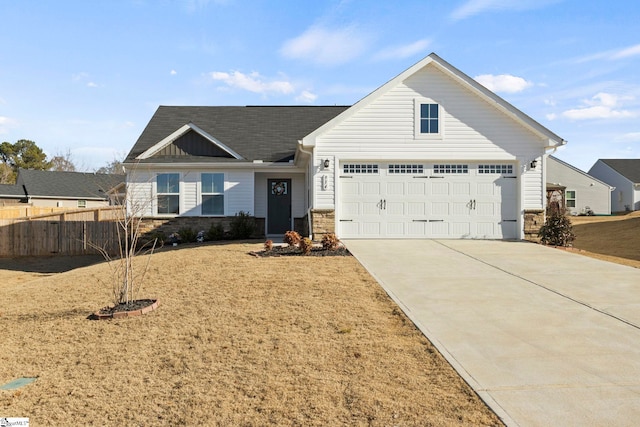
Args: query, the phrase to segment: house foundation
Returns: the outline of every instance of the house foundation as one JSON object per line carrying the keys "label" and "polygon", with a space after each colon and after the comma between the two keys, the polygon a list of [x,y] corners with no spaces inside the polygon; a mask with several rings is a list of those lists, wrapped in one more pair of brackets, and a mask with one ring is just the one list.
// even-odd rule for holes
{"label": "house foundation", "polygon": [[530,210],[525,210],[524,215],[524,236],[525,240],[528,240],[536,243],[540,242],[540,238],[538,236],[540,229],[544,224],[545,220],[545,211],[540,209],[532,209]]}
{"label": "house foundation", "polygon": [[311,209],[311,230],[313,237],[315,241],[321,240],[324,235],[330,233],[335,233],[335,210],[331,209]]}

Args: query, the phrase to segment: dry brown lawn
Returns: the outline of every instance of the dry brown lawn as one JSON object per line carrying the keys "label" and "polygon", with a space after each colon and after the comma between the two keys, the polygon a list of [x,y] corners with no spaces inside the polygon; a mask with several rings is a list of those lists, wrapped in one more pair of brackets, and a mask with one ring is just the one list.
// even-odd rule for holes
{"label": "dry brown lawn", "polygon": [[32,425],[238,425],[251,426],[274,425],[369,425],[392,426],[503,425],[352,257],[304,257],[254,258],[246,253],[262,248],[260,242],[171,248],[154,255],[149,275],[140,297],[161,299],[159,310],[140,317],[107,321],[86,320],[88,315],[109,303],[110,287],[102,281],[109,273],[106,265],[93,257],[14,260],[0,258],[0,385],[20,377],[38,377],[37,382],[12,391],[0,391],[0,416],[29,417]]}
{"label": "dry brown lawn", "polygon": [[576,237],[573,246],[578,249],[585,255],[617,263],[640,268],[640,210],[624,215],[618,215],[603,217],[572,217],[571,220]]}

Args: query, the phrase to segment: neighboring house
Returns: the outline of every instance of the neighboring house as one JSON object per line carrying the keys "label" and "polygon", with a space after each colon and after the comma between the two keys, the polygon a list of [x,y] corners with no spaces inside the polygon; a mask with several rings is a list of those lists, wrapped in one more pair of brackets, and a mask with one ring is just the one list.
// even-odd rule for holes
{"label": "neighboring house", "polygon": [[607,184],[593,177],[579,169],[553,156],[549,156],[547,162],[547,191],[560,190],[561,194],[562,203],[567,210],[572,215],[579,215],[586,214],[590,211],[597,215],[611,215],[611,193],[613,188]]}
{"label": "neighboring house", "polygon": [[614,187],[615,187],[611,195],[611,206],[613,212],[640,210],[640,159],[599,159],[590,169],[589,174]]}
{"label": "neighboring house", "polygon": [[150,201],[142,215],[157,218],[194,217],[224,220],[240,211],[252,213],[267,235],[279,235],[292,228],[318,238],[326,232],[336,232],[340,238],[464,238],[519,239],[536,234],[543,221],[546,202],[545,179],[548,151],[563,145],[565,141],[433,53],[350,107],[159,107],[124,162],[130,201],[138,206],[146,200]]}
{"label": "neighboring house", "polygon": [[0,184],[0,206],[15,205],[20,203],[24,201],[25,196],[24,192],[22,188],[16,185],[12,184]]}
{"label": "neighboring house", "polygon": [[92,208],[111,205],[122,199],[125,185],[125,175],[120,175],[50,171],[19,169],[16,186],[22,189],[24,201],[36,207]]}

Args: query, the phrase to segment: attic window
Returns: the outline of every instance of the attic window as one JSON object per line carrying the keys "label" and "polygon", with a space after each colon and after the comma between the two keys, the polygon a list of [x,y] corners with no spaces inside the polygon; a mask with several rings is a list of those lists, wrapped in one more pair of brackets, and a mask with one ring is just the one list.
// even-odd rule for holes
{"label": "attic window", "polygon": [[438,139],[442,137],[443,129],[443,124],[441,119],[444,115],[444,110],[440,104],[431,99],[423,98],[414,99],[415,139]]}
{"label": "attic window", "polygon": [[439,134],[439,105],[434,103],[428,103],[426,104],[420,104],[420,134]]}

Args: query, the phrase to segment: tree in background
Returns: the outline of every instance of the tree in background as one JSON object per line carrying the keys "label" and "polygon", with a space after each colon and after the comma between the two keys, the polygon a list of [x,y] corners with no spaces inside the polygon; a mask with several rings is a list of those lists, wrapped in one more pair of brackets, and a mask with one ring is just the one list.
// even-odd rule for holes
{"label": "tree in background", "polygon": [[67,149],[66,153],[59,153],[50,159],[51,166],[49,170],[54,171],[61,171],[74,172],[78,170],[73,160],[72,155],[70,149]]}
{"label": "tree in background", "polygon": [[95,173],[106,174],[117,174],[119,175],[124,174],[122,162],[121,160],[114,159],[106,164],[106,165],[99,168],[95,170]]}
{"label": "tree in background", "polygon": [[14,175],[12,168],[8,165],[4,163],[0,162],[0,184],[11,184],[13,183]]}
{"label": "tree in background", "polygon": [[0,144],[0,160],[4,165],[9,166],[12,170],[12,176],[9,183],[15,183],[17,172],[19,168],[27,169],[48,170],[51,166],[51,162],[47,161],[47,157],[43,150],[37,146],[35,142],[28,140],[22,139],[14,143],[4,142]]}

